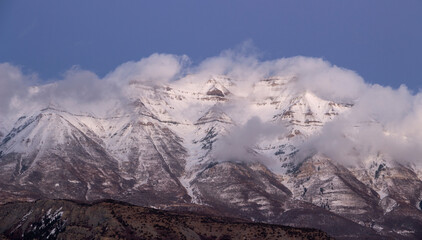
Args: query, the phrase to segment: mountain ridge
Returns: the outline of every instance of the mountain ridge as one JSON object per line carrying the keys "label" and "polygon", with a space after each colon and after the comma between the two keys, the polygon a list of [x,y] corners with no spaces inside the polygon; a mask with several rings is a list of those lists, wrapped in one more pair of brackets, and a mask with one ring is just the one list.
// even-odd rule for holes
{"label": "mountain ridge", "polygon": [[[422,235],[422,214],[417,207],[422,198],[422,183],[416,168],[386,162],[382,157],[372,159],[372,167],[351,167],[317,153],[308,155],[299,151],[306,141],[321,132],[327,124],[348,112],[354,107],[352,103],[341,103],[321,98],[309,91],[303,91],[296,87],[297,76],[273,77],[257,81],[249,87],[246,95],[239,81],[223,76],[213,77],[203,82],[194,81],[194,75],[172,83],[150,87],[139,82],[132,82],[127,91],[130,102],[125,109],[116,109],[104,117],[96,117],[90,114],[76,114],[53,108],[45,108],[30,116],[17,120],[14,128],[4,137],[0,145],[1,193],[6,201],[46,198],[66,198],[78,200],[91,200],[109,198],[144,206],[159,206],[163,208],[174,208],[178,205],[188,204],[193,210],[196,205],[209,207],[218,212],[227,212],[237,217],[246,218],[260,222],[299,224],[286,218],[293,212],[300,213],[311,221],[310,211],[323,218],[342,218],[342,224],[351,221],[359,226],[356,235],[345,235],[335,231],[338,226],[322,225],[317,226],[337,238],[358,238],[368,234],[377,234],[384,237],[414,238]],[[232,143],[241,145],[228,149],[239,155],[236,159],[229,161],[221,159],[227,152],[220,147],[234,131],[238,133]],[[266,127],[273,133],[269,139],[256,137],[252,128],[260,129]],[[261,121],[249,126],[246,122],[257,115]],[[394,217],[408,219],[403,224],[393,221]],[[409,210],[413,207],[416,212],[409,216]]]}

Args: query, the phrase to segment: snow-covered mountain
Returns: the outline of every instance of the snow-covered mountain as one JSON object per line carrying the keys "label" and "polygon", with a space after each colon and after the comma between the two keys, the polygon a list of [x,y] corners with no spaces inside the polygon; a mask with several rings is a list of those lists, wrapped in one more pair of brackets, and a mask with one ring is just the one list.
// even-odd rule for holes
{"label": "snow-covered mountain", "polygon": [[[340,159],[331,159],[318,151],[305,154],[300,151],[307,141],[321,132],[326,124],[347,113],[354,107],[353,102],[338,102],[320,97],[315,93],[297,87],[297,76],[283,76],[257,80],[250,86],[239,80],[223,76],[214,76],[202,82],[193,75],[189,75],[175,82],[152,86],[135,81],[131,81],[125,93],[131,102],[123,109],[115,109],[105,116],[75,113],[59,107],[40,109],[34,109],[35,114],[17,118],[12,129],[0,128],[0,202],[42,198],[59,198],[85,200],[109,198],[126,201],[135,204],[166,209],[178,209],[196,211],[210,211],[257,221],[319,228],[338,238],[413,238],[422,237],[422,191],[421,170],[414,165],[385,160],[382,152],[363,160],[360,164],[347,165]],[[261,126],[248,125],[248,121],[258,116]],[[271,130],[260,137],[255,132],[261,128]]]}

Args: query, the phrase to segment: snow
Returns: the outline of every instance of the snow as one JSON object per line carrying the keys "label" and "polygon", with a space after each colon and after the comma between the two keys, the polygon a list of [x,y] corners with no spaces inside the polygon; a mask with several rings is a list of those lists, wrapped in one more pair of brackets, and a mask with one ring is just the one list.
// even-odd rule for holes
{"label": "snow", "polygon": [[201,204],[201,202],[199,198],[198,199],[198,194],[195,194],[195,191],[198,191],[194,185],[193,187],[190,183],[191,179],[187,178],[181,178],[180,181],[182,185],[183,185],[186,190],[188,194],[191,198],[192,199],[191,202],[197,204]]}
{"label": "snow", "polygon": [[377,192],[380,197],[380,199],[383,199],[389,195],[388,191],[384,190],[379,190],[381,191],[377,191]]}
{"label": "snow", "polygon": [[401,235],[405,235],[403,236],[409,235],[415,233],[415,231],[411,230],[396,230],[394,229],[393,231]]}

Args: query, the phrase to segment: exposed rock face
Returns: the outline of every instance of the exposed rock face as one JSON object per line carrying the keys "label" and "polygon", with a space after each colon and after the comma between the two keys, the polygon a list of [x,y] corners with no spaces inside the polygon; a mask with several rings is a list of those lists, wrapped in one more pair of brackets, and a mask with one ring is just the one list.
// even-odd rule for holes
{"label": "exposed rock face", "polygon": [[230,91],[226,88],[229,87],[230,87],[234,85],[231,80],[230,78],[220,77],[222,76],[214,78],[213,78],[207,81],[204,87],[208,89],[206,92],[207,95],[220,97],[224,97],[230,94]]}
{"label": "exposed rock face", "polygon": [[285,203],[292,195],[290,191],[283,185],[279,181],[276,176],[261,165],[251,165],[227,162],[222,163],[215,163],[211,164],[205,169],[191,182],[193,187],[197,192],[199,203],[211,206],[224,212],[232,212],[233,215],[245,218],[252,218],[259,221],[268,221],[285,211],[284,207]]}
{"label": "exposed rock face", "polygon": [[213,122],[217,122],[224,123],[233,124],[233,120],[216,105],[213,106],[213,107],[209,109],[206,113],[197,120],[196,125],[209,123]]}
{"label": "exposed rock face", "polygon": [[[421,170],[414,166],[385,161],[381,154],[357,166],[345,166],[335,159],[330,159],[316,152],[308,156],[299,156],[298,152],[302,143],[320,131],[323,126],[342,114],[347,113],[353,105],[320,98],[311,92],[303,92],[294,87],[296,76],[267,78],[256,82],[248,94],[244,94],[233,79],[225,77],[215,77],[202,83],[187,78],[169,85],[150,87],[133,81],[127,94],[132,101],[125,109],[117,109],[105,116],[97,117],[86,114],[77,114],[50,108],[40,110],[32,116],[20,118],[2,139],[0,146],[0,202],[4,203],[19,200],[32,200],[42,198],[56,198],[82,200],[114,199],[144,206],[153,206],[165,209],[195,211],[236,217],[256,221],[320,228],[337,238],[422,238],[422,213],[421,209],[422,191]],[[259,116],[264,123],[271,123],[283,128],[274,140],[262,140],[245,147],[246,156],[224,162],[216,146],[223,137],[242,125],[253,116]],[[240,102],[242,107],[238,110],[232,107]]]}
{"label": "exposed rock face", "polygon": [[109,201],[87,204],[61,200],[41,200],[34,203],[17,203],[0,206],[0,238],[5,239],[95,239],[99,238],[122,239],[331,239],[327,234],[319,230],[302,228],[297,228],[274,225],[247,222],[239,219],[171,212],[163,211]]}
{"label": "exposed rock face", "polygon": [[343,216],[360,221],[368,223],[382,215],[382,208],[378,205],[379,199],[378,194],[373,190],[358,180],[349,170],[342,166],[335,164],[328,159],[315,156],[317,157],[309,159],[303,163],[290,179],[293,184],[297,198],[321,207]]}

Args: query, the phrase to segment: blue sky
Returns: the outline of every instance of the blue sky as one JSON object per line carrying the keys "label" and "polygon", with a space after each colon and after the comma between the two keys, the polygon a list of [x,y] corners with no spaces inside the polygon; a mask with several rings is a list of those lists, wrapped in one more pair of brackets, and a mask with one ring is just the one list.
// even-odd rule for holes
{"label": "blue sky", "polygon": [[195,64],[206,58],[217,55],[223,50],[234,47],[246,40],[252,40],[256,48],[260,50],[262,60],[301,55],[305,56],[320,57],[338,66],[354,70],[368,82],[397,87],[403,83],[415,91],[422,87],[422,0],[396,1],[387,0],[319,1],[251,1],[245,0],[223,1],[154,1],[78,0],[24,1],[0,0],[0,62],[8,62],[22,67],[25,72],[37,72],[41,78],[49,80],[61,77],[63,73],[75,64],[103,76],[122,63],[132,60],[138,60],[157,52],[188,55]]}

